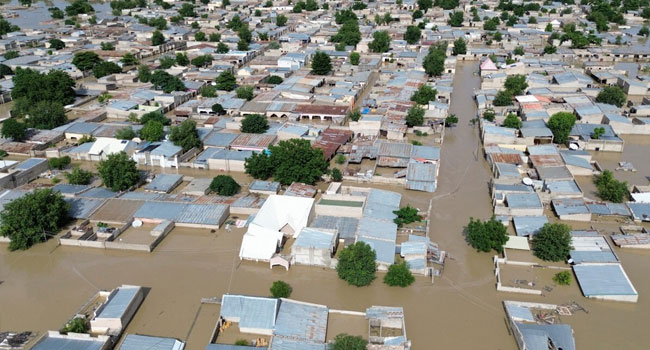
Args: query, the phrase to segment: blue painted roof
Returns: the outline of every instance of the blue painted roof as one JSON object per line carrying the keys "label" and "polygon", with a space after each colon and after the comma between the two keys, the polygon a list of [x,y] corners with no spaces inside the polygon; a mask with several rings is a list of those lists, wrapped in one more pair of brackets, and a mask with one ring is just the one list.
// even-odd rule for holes
{"label": "blue painted roof", "polygon": [[566,181],[554,181],[545,183],[547,188],[549,189],[551,193],[572,193],[577,194],[582,193],[580,189],[574,180],[568,180]]}
{"label": "blue painted roof", "polygon": [[139,287],[119,287],[112,298],[105,304],[103,308],[97,316],[97,318],[121,318],[135,298],[140,289]]}
{"label": "blue painted roof", "polygon": [[90,188],[90,186],[86,185],[61,184],[57,184],[52,188],[53,190],[61,193],[62,194],[75,194],[80,193]]}
{"label": "blue painted roof", "polygon": [[47,162],[47,159],[43,158],[30,158],[18,164],[15,168],[15,169],[24,170],[28,170],[45,162]]}
{"label": "blue painted roof", "polygon": [[158,219],[173,221],[179,223],[210,225],[220,225],[224,212],[228,210],[228,206],[220,204],[191,204],[168,202],[146,202],[138,209],[134,215],[135,218]]}
{"label": "blue painted roof", "polygon": [[583,214],[590,213],[587,207],[582,199],[565,199],[559,200],[555,199],[557,200],[552,200],[552,204],[554,209],[558,215],[562,215]]}
{"label": "blue painted roof", "polygon": [[638,295],[634,288],[628,280],[625,275],[622,268],[619,264],[582,264],[578,265],[574,265],[573,268],[582,291],[585,296],[630,295]]}
{"label": "blue painted roof", "polygon": [[641,203],[629,202],[625,204],[629,207],[629,208],[633,215],[635,220],[648,221],[650,221],[650,203]]}

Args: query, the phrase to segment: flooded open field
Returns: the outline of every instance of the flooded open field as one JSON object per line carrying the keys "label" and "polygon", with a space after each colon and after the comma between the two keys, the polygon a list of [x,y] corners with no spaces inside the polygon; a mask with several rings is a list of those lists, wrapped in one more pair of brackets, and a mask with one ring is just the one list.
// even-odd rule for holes
{"label": "flooded open field", "polygon": [[[442,276],[435,279],[420,277],[408,288],[389,288],[381,282],[382,273],[370,287],[358,288],[349,286],[338,278],[335,271],[323,268],[293,266],[288,272],[281,268],[270,269],[265,263],[239,262],[238,253],[244,229],[212,231],[175,227],[152,253],[119,251],[58,246],[54,239],[23,252],[8,252],[5,245],[0,245],[0,324],[0,330],[43,332],[60,328],[88,298],[99,289],[112,289],[122,284],[134,284],[149,288],[149,293],[125,332],[172,337],[188,341],[187,350],[202,350],[208,342],[218,317],[218,305],[201,304],[201,298],[220,296],[226,292],[266,296],[273,281],[282,279],[293,286],[293,299],[326,305],[333,309],[361,311],[372,305],[404,306],[406,318],[406,332],[415,349],[516,349],[516,344],[506,326],[502,300],[531,301],[560,304],[576,301],[587,310],[562,319],[573,326],[578,349],[646,349],[650,339],[647,322],[650,311],[650,253],[614,248],[640,296],[637,305],[584,299],[575,283],[568,287],[557,287],[541,296],[528,296],[496,292],[492,253],[477,253],[466,245],[462,232],[470,217],[487,219],[492,213],[488,184],[491,172],[481,155],[477,129],[468,124],[476,111],[472,97],[473,89],[478,87],[477,63],[461,63],[456,72],[451,109],[460,119],[458,126],[447,131],[442,149],[438,191],[433,194],[403,190],[400,186],[375,186],[403,193],[402,205],[409,203],[426,211],[431,201],[430,237],[450,254]],[[624,154],[614,156],[599,153],[595,158],[606,168],[611,168],[620,158],[633,162],[639,171],[635,173],[615,173],[619,177],[638,184],[649,171],[643,147],[626,144]],[[182,174],[207,177],[215,174],[199,170],[181,169]],[[618,226],[582,223],[575,228],[593,225],[610,233]],[[240,173],[236,181],[244,183],[251,180]],[[351,333],[363,331],[355,321]],[[346,330],[337,323],[338,330]]]}

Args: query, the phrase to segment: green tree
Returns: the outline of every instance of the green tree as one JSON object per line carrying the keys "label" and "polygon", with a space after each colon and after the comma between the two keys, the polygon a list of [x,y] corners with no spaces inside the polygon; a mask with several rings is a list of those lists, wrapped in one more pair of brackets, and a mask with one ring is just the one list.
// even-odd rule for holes
{"label": "green tree", "polygon": [[155,111],[153,112],[149,112],[143,115],[140,119],[140,124],[144,125],[151,121],[157,121],[163,124],[164,125],[168,125],[172,122],[160,112],[159,111]]}
{"label": "green tree", "polygon": [[369,285],[375,279],[376,267],[376,253],[369,245],[361,241],[355,243],[344,248],[340,251],[338,263],[336,268],[338,276],[349,284],[359,287]]}
{"label": "green tree", "polygon": [[650,28],[644,25],[638,32],[639,37],[640,36],[644,36],[646,37],[650,36]]}
{"label": "green tree", "polygon": [[163,34],[158,30],[155,30],[152,35],[152,44],[153,46],[157,46],[161,45],[165,43],[165,38]]}
{"label": "green tree", "polygon": [[65,174],[65,176],[69,183],[75,185],[89,185],[93,177],[93,173],[82,169],[78,166],[75,166],[70,172]]}
{"label": "green tree", "polygon": [[131,53],[127,53],[122,57],[121,62],[126,66],[137,65],[138,63],[138,59]]}
{"label": "green tree", "polygon": [[419,126],[423,125],[425,111],[420,107],[416,105],[410,109],[409,110],[406,116],[406,123],[408,127]]}
{"label": "green tree", "polygon": [[70,5],[65,8],[65,11],[68,16],[73,17],[81,14],[85,14],[94,13],[94,9],[90,3],[86,0],[74,0]]}
{"label": "green tree", "polygon": [[515,114],[511,113],[506,116],[506,117],[502,126],[509,128],[517,129],[521,128],[522,124],[522,122]]}
{"label": "green tree", "polygon": [[71,162],[71,158],[68,156],[64,156],[62,157],[54,157],[49,159],[49,166],[52,168],[56,169],[61,170],[67,167]]}
{"label": "green tree", "polygon": [[571,131],[576,121],[576,117],[572,113],[564,112],[559,112],[552,115],[549,119],[547,123],[548,128],[552,131],[554,138],[554,143],[559,144],[563,144],[567,143]]}
{"label": "green tree", "polygon": [[236,85],[236,79],[232,72],[226,70],[221,73],[220,74],[215,80],[217,89],[219,90],[223,90],[230,91],[234,90]]}
{"label": "green tree", "polygon": [[548,23],[545,28],[545,32],[551,32],[553,31],[553,27],[551,23]]}
{"label": "green tree", "polygon": [[65,43],[59,39],[53,38],[49,40],[50,49],[51,48],[55,50],[59,50],[65,48]]}
{"label": "green tree", "polygon": [[115,47],[113,43],[107,42],[101,42],[100,45],[101,50],[106,51],[114,51],[115,49]]}
{"label": "green tree", "polygon": [[525,53],[524,48],[522,46],[518,46],[513,50],[513,54],[516,56],[523,56]]}
{"label": "green tree", "polygon": [[155,89],[162,90],[166,93],[170,93],[174,91],[184,91],[186,88],[183,82],[177,77],[173,76],[166,72],[161,70],[157,70],[151,75],[150,81],[154,86]]}
{"label": "green tree", "polygon": [[350,62],[353,65],[358,65],[360,61],[360,54],[357,52],[351,52],[349,56]]}
{"label": "green tree", "polygon": [[211,110],[218,115],[221,115],[225,113],[225,111],[222,105],[218,103],[217,103],[213,105],[212,104]]}
{"label": "green tree", "polygon": [[66,334],[69,333],[88,333],[89,327],[88,323],[85,318],[81,317],[76,317],[71,320],[61,329],[60,333]]}
{"label": "green tree", "polygon": [[120,129],[115,132],[115,138],[123,140],[131,140],[137,136],[134,130],[130,127],[125,127],[121,129]]}
{"label": "green tree", "polygon": [[455,125],[457,124],[459,120],[457,116],[455,114],[451,114],[445,118],[445,125],[446,127],[450,127]]}
{"label": "green tree", "polygon": [[225,43],[219,43],[217,46],[216,52],[220,54],[224,54],[229,52],[230,49],[229,48]]}
{"label": "green tree", "polygon": [[140,138],[147,141],[154,142],[162,140],[164,135],[163,126],[161,122],[153,120],[149,120],[140,131]]}
{"label": "green tree", "polygon": [[557,52],[557,48],[555,46],[551,45],[546,45],[543,50],[544,54],[555,54]]}
{"label": "green tree", "polygon": [[271,287],[270,288],[271,295],[275,298],[289,298],[292,292],[292,290],[291,286],[287,283],[283,281],[274,281]]}
{"label": "green tree", "polygon": [[35,105],[30,107],[27,113],[27,117],[25,120],[27,126],[38,129],[45,129],[50,130],[66,123],[67,119],[63,105],[58,102],[38,101]]}
{"label": "green tree", "polygon": [[420,9],[425,12],[429,11],[427,10],[433,7],[433,0],[417,0],[417,4],[419,8]]}
{"label": "green tree", "polygon": [[240,39],[240,41],[245,41],[243,42],[250,43],[252,40],[252,34],[247,25],[244,25],[240,27],[238,31],[238,36]]}
{"label": "green tree", "polygon": [[605,132],[605,131],[604,127],[598,127],[594,129],[591,135],[591,138],[594,139],[599,139]]}
{"label": "green tree", "polygon": [[331,347],[331,350],[365,350],[367,345],[367,341],[359,336],[353,336],[349,335],[342,333],[344,334],[339,334],[335,337],[334,342]]}
{"label": "green tree", "polygon": [[521,95],[528,86],[525,75],[509,75],[506,79],[504,86],[506,90],[510,91],[512,95]]}
{"label": "green tree", "polygon": [[283,80],[280,76],[272,75],[267,79],[267,83],[275,85],[280,84],[284,81]]}
{"label": "green tree", "polygon": [[392,212],[398,216],[394,219],[394,223],[401,227],[405,224],[409,224],[414,222],[418,222],[422,220],[422,216],[418,214],[417,208],[412,207],[409,205],[405,206],[407,207],[403,207],[398,210]]}
{"label": "green tree", "polygon": [[59,230],[68,220],[68,214],[70,206],[63,198],[61,194],[50,189],[37,189],[32,192],[5,204],[3,210],[0,214],[0,235],[10,239],[9,250],[25,250],[37,243],[46,241],[50,237],[54,236]]}
{"label": "green tree", "polygon": [[6,138],[10,138],[14,141],[19,142],[24,141],[27,127],[24,123],[18,121],[14,118],[9,118],[2,123],[2,128],[1,133],[2,137]]}
{"label": "green tree", "polygon": [[114,62],[103,61],[96,64],[93,68],[93,75],[98,79],[109,75],[118,73],[122,73],[122,68]]}
{"label": "green tree", "polygon": [[194,34],[194,40],[200,42],[207,41],[207,37],[205,33],[201,31],[199,31]]}
{"label": "green tree", "polygon": [[463,21],[464,19],[463,12],[459,11],[454,11],[456,12],[451,13],[448,22],[449,25],[453,27],[462,27]]}
{"label": "green tree", "polygon": [[598,195],[601,199],[618,203],[620,203],[628,199],[629,195],[628,186],[627,182],[622,182],[615,179],[612,172],[606,169],[602,174],[594,176],[594,183],[598,191]]}
{"label": "green tree", "polygon": [[195,6],[189,3],[183,3],[181,7],[178,11],[178,14],[183,17],[195,17],[197,16],[195,11],[194,10]]}
{"label": "green tree", "polygon": [[209,36],[209,41],[212,42],[219,42],[221,39],[221,35],[218,33],[210,33]]}
{"label": "green tree", "polygon": [[412,17],[414,21],[423,17],[423,13],[420,9],[413,11],[412,16]]}
{"label": "green tree", "polygon": [[209,186],[210,190],[215,193],[221,196],[232,196],[238,193],[240,189],[240,185],[229,175],[219,175],[214,177]]}
{"label": "green tree", "polygon": [[136,166],[136,162],[129,157],[125,152],[121,152],[117,153],[109,154],[106,160],[102,160],[99,162],[97,167],[99,175],[105,186],[115,192],[128,190],[128,189],[137,184],[140,179],[140,174]]}
{"label": "green tree", "polygon": [[328,165],[324,157],[321,149],[316,148],[312,148],[310,142],[304,139],[289,139],[291,140],[280,141],[277,145],[269,147],[271,162],[274,167],[273,175],[274,179],[284,185],[288,185],[294,182],[300,182],[309,184],[313,184],[320,179],[322,175],[326,172]]}
{"label": "green tree", "polygon": [[52,7],[48,8],[48,12],[49,11],[52,18],[55,19],[63,19],[65,15],[64,14],[64,13],[60,8],[56,7]]}
{"label": "green tree", "polygon": [[284,15],[282,14],[278,14],[280,15],[276,16],[276,25],[279,27],[285,26],[287,22],[288,18]]}
{"label": "green tree", "polygon": [[561,285],[567,286],[571,284],[572,280],[572,275],[570,271],[562,271],[554,275],[553,280],[556,284]]}
{"label": "green tree", "polygon": [[368,44],[368,46],[372,52],[381,53],[389,51],[390,47],[391,38],[387,31],[377,31],[373,33],[373,41]]}
{"label": "green tree", "polygon": [[413,94],[410,99],[410,100],[415,102],[420,105],[427,105],[431,101],[435,101],[437,96],[437,90],[428,85],[422,84]]}
{"label": "green tree", "polygon": [[246,133],[251,133],[260,134],[264,133],[269,129],[269,125],[267,119],[263,116],[259,114],[249,114],[244,117],[241,123],[241,132]]}
{"label": "green tree", "polygon": [[199,137],[198,132],[196,128],[196,122],[192,120],[185,120],[179,126],[172,127],[171,131],[169,135],[169,139],[176,145],[183,148],[183,153],[193,148],[198,148],[202,147],[202,143]]}
{"label": "green tree", "polygon": [[508,106],[513,104],[512,102],[512,98],[513,96],[511,91],[509,90],[500,90],[495,97],[493,101],[494,106]]}
{"label": "green tree", "polygon": [[333,168],[331,172],[332,181],[337,182],[341,182],[343,179],[343,175],[339,168]]}
{"label": "green tree", "polygon": [[9,67],[3,64],[0,64],[0,78],[4,78],[5,76],[12,75],[14,74],[13,70]]}
{"label": "green tree", "polygon": [[390,286],[395,286],[406,287],[413,283],[415,279],[410,270],[406,261],[389,266],[388,272],[384,277],[384,283]]}
{"label": "green tree", "polygon": [[503,245],[508,241],[508,237],[505,226],[493,217],[489,220],[484,222],[470,218],[470,221],[466,228],[466,239],[469,244],[478,251],[487,252],[494,250],[500,253],[503,251]]}
{"label": "green tree", "polygon": [[253,152],[251,156],[245,159],[245,172],[254,178],[257,179],[265,180],[273,176],[274,166],[271,162],[271,157],[265,152]]}
{"label": "green tree", "polygon": [[159,69],[168,69],[175,65],[176,63],[176,61],[174,57],[166,56],[164,56],[160,58]]}
{"label": "green tree", "polygon": [[313,55],[311,66],[312,70],[312,74],[319,75],[328,75],[332,68],[330,57],[326,53],[318,51]]}
{"label": "green tree", "polygon": [[408,26],[404,35],[404,40],[405,40],[410,44],[415,44],[420,40],[421,36],[421,30],[416,26]]}
{"label": "green tree", "polygon": [[212,98],[217,97],[217,91],[216,87],[210,84],[205,84],[207,85],[203,85],[199,90],[199,94],[200,93],[202,97],[208,98]]}
{"label": "green tree", "polygon": [[427,55],[423,61],[423,66],[426,73],[430,76],[440,76],[444,71],[444,64],[446,57],[446,43],[441,43],[443,44],[432,46],[430,47]]}
{"label": "green tree", "polygon": [[237,98],[245,99],[245,100],[249,101],[253,99],[254,95],[254,87],[252,86],[239,86],[235,91]]}
{"label": "green tree", "polygon": [[571,243],[571,237],[570,233],[571,229],[568,225],[557,223],[546,223],[537,234],[533,236],[533,251],[535,256],[546,261],[563,261],[568,257],[572,248]]}
{"label": "green tree", "polygon": [[358,24],[356,20],[347,20],[341,27],[336,35],[332,36],[331,41],[337,43],[341,43],[345,45],[356,46],[361,40],[361,33]]}
{"label": "green tree", "polygon": [[196,66],[197,67],[205,67],[211,65],[213,58],[210,54],[206,54],[204,55],[198,56],[192,59],[191,61],[192,65]]}
{"label": "green tree", "polygon": [[494,110],[490,109],[488,109],[483,112],[483,118],[491,122],[493,122],[495,119],[495,114]]}
{"label": "green tree", "polygon": [[620,87],[616,86],[607,86],[596,96],[596,102],[614,105],[620,108],[624,105],[627,98],[624,92]]}
{"label": "green tree", "polygon": [[458,38],[458,39],[454,41],[454,46],[452,52],[453,55],[461,55],[466,54],[467,50],[466,43],[464,39],[462,38]]}
{"label": "green tree", "polygon": [[94,52],[90,51],[83,51],[75,53],[72,62],[72,64],[76,66],[79,70],[83,71],[87,71],[91,70],[94,66],[102,61],[100,57]]}

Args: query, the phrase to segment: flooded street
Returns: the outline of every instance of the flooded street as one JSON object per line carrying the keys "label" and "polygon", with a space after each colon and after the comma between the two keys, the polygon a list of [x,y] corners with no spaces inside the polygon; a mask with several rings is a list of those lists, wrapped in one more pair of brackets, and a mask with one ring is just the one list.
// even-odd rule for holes
{"label": "flooded street", "polygon": [[[391,288],[382,283],[382,273],[370,287],[358,288],[349,286],[338,278],[335,271],[316,267],[294,266],[288,272],[281,268],[269,269],[265,263],[239,262],[238,253],[244,229],[211,231],[176,227],[152,253],[129,252],[57,246],[55,239],[22,252],[8,252],[5,245],[0,245],[0,298],[0,330],[43,332],[60,328],[97,289],[112,289],[122,284],[140,285],[150,289],[142,305],[124,332],[177,338],[188,342],[186,350],[201,350],[205,348],[218,317],[218,305],[200,305],[201,298],[219,296],[225,293],[235,293],[266,296],[273,281],[284,280],[293,286],[292,299],[326,305],[330,308],[363,311],[372,305],[403,306],[406,317],[406,333],[415,349],[516,349],[516,343],[507,330],[502,300],[531,301],[560,304],[576,301],[590,312],[563,318],[575,331],[576,346],[580,349],[645,349],[650,337],[647,331],[647,316],[650,312],[650,253],[615,249],[640,296],[638,304],[591,301],[583,297],[576,282],[569,287],[558,287],[541,297],[496,292],[492,253],[477,253],[466,245],[462,232],[470,217],[485,219],[493,215],[488,185],[491,175],[480,149],[477,130],[468,123],[477,114],[472,91],[479,86],[478,63],[460,63],[456,71],[451,109],[460,119],[457,127],[447,130],[441,154],[441,167],[437,191],[433,194],[403,190],[400,186],[376,186],[399,192],[403,195],[402,205],[409,203],[425,209],[431,199],[430,238],[450,254],[443,273],[432,285],[430,278],[419,277],[409,288]],[[640,159],[633,161],[639,171],[619,176],[636,182],[648,173],[647,157],[644,166]],[[619,158],[599,154],[595,159],[609,169]],[[202,171],[188,169],[179,171],[186,175],[214,176]],[[631,145],[626,144],[626,153],[643,155]],[[616,225],[602,226],[609,232],[616,230]],[[240,173],[237,181],[245,182],[249,179]]]}

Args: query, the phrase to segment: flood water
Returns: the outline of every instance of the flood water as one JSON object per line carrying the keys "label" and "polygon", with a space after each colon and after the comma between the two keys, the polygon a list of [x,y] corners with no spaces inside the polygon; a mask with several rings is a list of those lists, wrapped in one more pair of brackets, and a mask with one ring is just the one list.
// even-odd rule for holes
{"label": "flood water", "polygon": [[[0,330],[43,332],[60,328],[97,289],[111,289],[122,284],[135,284],[151,289],[125,332],[172,337],[188,341],[187,350],[204,350],[218,316],[218,306],[200,304],[201,298],[219,296],[227,292],[267,296],[271,282],[283,279],[293,286],[293,299],[327,305],[331,308],[361,311],[372,305],[404,306],[407,337],[413,341],[413,349],[516,349],[516,343],[507,330],[502,300],[534,301],[559,304],[576,301],[590,312],[562,318],[574,328],[577,347],[581,349],[645,349],[650,341],[647,320],[650,309],[649,253],[616,249],[626,271],[640,295],[638,304],[593,301],[583,298],[575,282],[569,287],[555,288],[543,297],[501,293],[496,292],[491,253],[477,253],[465,244],[462,232],[470,216],[485,219],[492,214],[488,185],[490,171],[480,154],[477,130],[467,123],[477,113],[471,94],[479,85],[476,63],[460,63],[456,71],[451,109],[460,119],[458,126],[447,131],[442,150],[438,190],[433,194],[409,191],[393,186],[381,186],[403,194],[402,206],[409,202],[424,209],[432,199],[430,238],[451,254],[442,275],[432,284],[429,278],[419,277],[409,288],[390,288],[381,282],[381,273],[371,286],[362,288],[352,287],[338,279],[335,271],[321,268],[294,266],[287,272],[280,268],[270,270],[265,263],[238,262],[238,251],[244,229],[234,229],[230,232],[175,228],[152,253],[128,252],[57,246],[53,240],[22,252],[9,252],[0,244],[0,304]],[[617,229],[615,225],[603,227],[611,232]]]}
{"label": "flood water", "polygon": [[[49,10],[50,7],[57,7],[65,12],[65,7],[69,6],[71,1],[59,0],[36,1],[34,0],[30,7],[23,7],[18,0],[13,0],[9,1],[4,1],[0,3],[4,5],[4,9],[18,15],[7,19],[11,24],[17,25],[23,29],[27,28],[38,29],[52,28],[57,25],[49,22],[52,20]],[[95,10],[95,15],[104,14],[110,14],[111,10],[110,5],[110,1],[89,1]]]}

